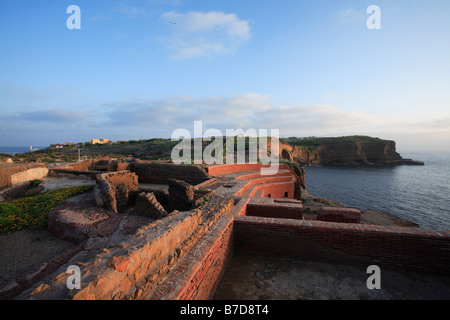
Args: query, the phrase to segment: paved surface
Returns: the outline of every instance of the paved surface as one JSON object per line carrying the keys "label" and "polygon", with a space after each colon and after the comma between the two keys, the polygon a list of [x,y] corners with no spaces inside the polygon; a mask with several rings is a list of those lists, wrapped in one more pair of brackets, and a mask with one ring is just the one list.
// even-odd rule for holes
{"label": "paved surface", "polygon": [[214,300],[376,300],[450,300],[450,277],[426,275],[412,272],[381,270],[381,290],[368,290],[367,281],[371,275],[366,273],[368,266],[357,266],[310,262],[301,260],[276,257],[268,257],[245,255],[235,253],[216,291]]}

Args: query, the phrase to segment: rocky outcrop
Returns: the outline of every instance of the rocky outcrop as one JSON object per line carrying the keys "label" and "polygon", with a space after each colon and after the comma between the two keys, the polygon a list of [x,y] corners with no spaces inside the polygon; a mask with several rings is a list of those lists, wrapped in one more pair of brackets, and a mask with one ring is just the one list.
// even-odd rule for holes
{"label": "rocky outcrop", "polygon": [[408,159],[403,159],[396,150],[396,143],[392,141],[377,139],[354,141],[342,141],[337,138],[335,142],[322,145],[312,148],[308,148],[294,145],[284,142],[280,142],[280,158],[292,161],[301,165],[398,165],[402,164],[419,165],[423,165],[423,162],[415,161]]}
{"label": "rocky outcrop", "polygon": [[54,235],[61,239],[77,244],[81,243],[91,237],[98,236],[105,237],[111,235],[118,228],[121,218],[114,212],[110,210],[99,208],[96,205],[93,191],[76,196],[67,200],[48,214],[48,225],[47,229]]}

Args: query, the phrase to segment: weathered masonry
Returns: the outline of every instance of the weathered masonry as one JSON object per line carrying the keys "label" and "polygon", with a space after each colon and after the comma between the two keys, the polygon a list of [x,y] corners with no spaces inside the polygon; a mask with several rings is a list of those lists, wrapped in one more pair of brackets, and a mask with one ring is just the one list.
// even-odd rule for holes
{"label": "weathered masonry", "polygon": [[[371,265],[445,275],[450,275],[450,232],[446,231],[367,225],[360,224],[362,214],[356,209],[325,208],[317,213],[317,220],[305,220],[302,200],[299,196],[299,189],[304,182],[288,165],[281,165],[278,173],[272,176],[260,175],[261,165],[176,166],[171,164],[133,163],[113,163],[109,162],[103,172],[90,165],[84,167],[52,169],[50,174],[57,175],[83,174],[92,176],[98,181],[95,194],[82,196],[91,198],[92,212],[103,212],[102,216],[89,220],[89,229],[84,225],[76,225],[73,216],[81,213],[74,208],[58,208],[52,215],[64,214],[67,228],[80,235],[71,239],[79,245],[78,250],[28,285],[12,284],[0,293],[3,298],[33,299],[211,299],[218,284],[233,254],[239,252],[261,255],[282,256],[315,261]],[[79,265],[81,273],[81,289],[68,289],[66,283],[69,276],[66,272],[69,265]],[[58,228],[64,228],[62,221]]]}

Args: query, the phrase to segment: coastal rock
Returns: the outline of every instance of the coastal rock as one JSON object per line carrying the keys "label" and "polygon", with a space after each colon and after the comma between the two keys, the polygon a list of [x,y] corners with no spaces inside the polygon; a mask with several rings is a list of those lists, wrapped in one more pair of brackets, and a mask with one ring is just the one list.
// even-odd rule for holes
{"label": "coastal rock", "polygon": [[359,140],[332,138],[325,144],[313,147],[300,146],[288,143],[289,139],[280,143],[280,158],[298,163],[301,165],[400,165],[404,164],[413,165],[424,165],[423,162],[407,159],[403,159],[400,154],[396,151],[396,141],[383,140],[375,138],[364,137]]}

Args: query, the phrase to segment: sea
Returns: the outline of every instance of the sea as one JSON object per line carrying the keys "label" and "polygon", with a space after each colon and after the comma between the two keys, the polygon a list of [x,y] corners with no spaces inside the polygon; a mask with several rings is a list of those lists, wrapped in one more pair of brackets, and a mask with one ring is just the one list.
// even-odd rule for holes
{"label": "sea", "polygon": [[[9,147],[4,146],[0,146],[0,155],[1,153],[14,154],[18,154],[30,152],[30,146],[7,146]],[[48,147],[38,147],[32,146],[33,150],[41,150],[46,148]]]}
{"label": "sea", "polygon": [[[403,158],[426,162],[424,166],[412,166],[408,165],[392,166],[325,166],[305,167],[306,179],[306,189],[314,196],[342,202],[349,206],[364,209],[379,209],[417,223],[423,228],[442,230],[450,230],[450,153],[401,153]],[[29,152],[29,146],[17,147],[0,147],[0,153],[22,153]],[[46,147],[33,147],[33,149],[45,149]]]}
{"label": "sea", "polygon": [[306,179],[306,189],[314,196],[342,202],[349,206],[364,209],[378,209],[398,216],[419,224],[423,229],[450,230],[450,153],[435,153],[431,154],[421,153],[401,154],[403,158],[426,162],[424,166],[412,166],[408,165],[392,166],[355,166],[347,167],[327,166],[305,167]]}

